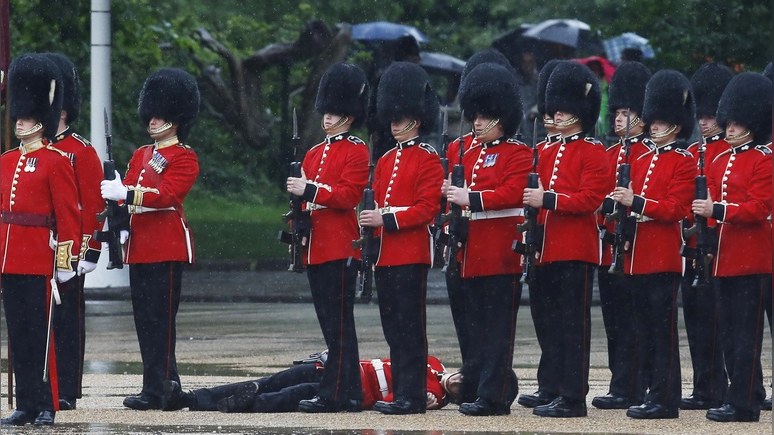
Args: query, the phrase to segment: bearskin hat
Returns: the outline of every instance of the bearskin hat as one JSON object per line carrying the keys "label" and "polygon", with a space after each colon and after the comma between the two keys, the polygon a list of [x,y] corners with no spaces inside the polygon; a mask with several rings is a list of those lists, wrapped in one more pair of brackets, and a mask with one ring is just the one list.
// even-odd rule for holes
{"label": "bearskin hat", "polygon": [[537,110],[541,117],[546,114],[545,95],[549,77],[558,64],[565,61],[555,59],[550,59],[539,72],[537,86]]}
{"label": "bearskin hat", "polygon": [[729,67],[714,62],[703,64],[694,74],[691,78],[691,84],[695,100],[697,117],[707,116],[713,118],[716,114],[719,100],[726,86],[733,76],[733,73]]}
{"label": "bearskin hat", "polygon": [[320,81],[314,108],[321,114],[331,113],[343,116],[350,116],[354,118],[353,126],[357,127],[364,120],[366,108],[368,101],[368,83],[364,71],[356,65],[344,63],[340,63],[332,66],[326,71]]}
{"label": "bearskin hat", "polygon": [[505,136],[512,136],[518,130],[522,117],[522,107],[519,89],[515,76],[504,66],[493,63],[482,63],[471,70],[461,86],[459,95],[461,107],[469,121],[473,121],[478,113],[493,118],[499,118],[504,131]]}
{"label": "bearskin hat", "polygon": [[75,66],[69,58],[60,53],[45,53],[44,55],[57,65],[61,73],[64,85],[64,96],[62,110],[67,111],[67,117],[66,122],[68,125],[76,121],[79,117],[81,102],[81,89],[80,82],[77,70]]}
{"label": "bearskin hat", "polygon": [[487,49],[473,54],[467,61],[460,76],[460,89],[462,88],[464,80],[473,69],[477,66],[484,63],[492,63],[500,65],[508,69],[511,73],[515,73],[515,70],[507,58],[499,51],[495,49]]}
{"label": "bearskin hat", "polygon": [[772,70],[772,62],[769,62],[764,69],[762,73],[765,76],[771,81],[774,82],[774,74]]}
{"label": "bearskin hat", "polygon": [[612,77],[608,91],[608,113],[613,114],[619,109],[628,109],[641,115],[642,113],[646,85],[651,76],[651,72],[646,66],[639,62],[633,61],[625,61],[619,65]]}
{"label": "bearskin hat", "polygon": [[548,80],[545,97],[546,111],[551,116],[558,111],[570,113],[576,116],[580,119],[584,133],[593,132],[599,115],[601,103],[601,92],[599,83],[597,79],[589,68],[579,63],[569,61],[557,64]]}
{"label": "bearskin hat", "polygon": [[768,143],[771,137],[772,127],[772,82],[760,73],[744,72],[733,77],[726,87],[719,101],[717,115],[718,125],[725,129],[728,122],[733,121],[745,126],[753,135],[755,144],[763,144]]}
{"label": "bearskin hat", "polygon": [[690,137],[696,124],[695,117],[695,105],[690,83],[686,76],[674,70],[661,70],[653,75],[646,86],[645,98],[642,117],[646,125],[658,120],[683,127],[677,137],[685,139]]}
{"label": "bearskin hat", "polygon": [[405,117],[420,120],[421,124],[420,132],[424,134],[432,132],[435,127],[440,109],[438,98],[432,87],[429,77],[423,68],[414,63],[404,62],[393,62],[382,75],[378,87],[376,103],[377,107],[377,115],[381,123],[387,124]]}
{"label": "bearskin hat", "polygon": [[10,115],[12,119],[31,118],[41,123],[44,130],[44,136],[52,141],[57,132],[63,101],[63,83],[59,69],[51,60],[41,54],[25,54],[14,59],[9,68],[8,88],[10,97]]}
{"label": "bearskin hat", "polygon": [[156,117],[178,125],[177,133],[179,140],[184,141],[193,125],[199,111],[200,97],[198,86],[194,77],[181,69],[175,68],[162,68],[151,74],[145,81],[139,97],[138,111],[141,121],[147,126],[151,118]]}

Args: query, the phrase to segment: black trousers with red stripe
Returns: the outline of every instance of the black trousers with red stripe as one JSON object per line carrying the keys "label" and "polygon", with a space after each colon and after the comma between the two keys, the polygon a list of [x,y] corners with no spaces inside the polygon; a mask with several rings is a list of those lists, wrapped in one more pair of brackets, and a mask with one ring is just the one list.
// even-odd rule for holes
{"label": "black trousers with red stripe", "polygon": [[61,302],[54,311],[54,333],[56,345],[56,353],[59,393],[60,398],[71,401],[81,397],[83,368],[85,351],[85,313],[84,276],[77,276],[65,283],[59,283]]}
{"label": "black trousers with red stripe", "polygon": [[721,320],[722,340],[724,344],[724,356],[729,368],[730,384],[725,402],[745,410],[758,410],[766,395],[762,383],[761,350],[764,325],[764,315],[768,301],[767,293],[771,291],[771,275],[759,274],[717,278],[720,289]]}
{"label": "black trousers with red stripe", "polygon": [[321,264],[307,266],[307,275],[318,320],[329,352],[325,367],[325,371],[320,383],[319,396],[331,402],[344,405],[351,400],[362,401],[362,395],[358,347],[354,317],[354,306],[357,266],[352,262],[348,265],[348,260],[336,260]]}
{"label": "black trousers with red stripe", "polygon": [[[530,289],[530,297],[537,292],[540,296],[538,302],[540,309],[532,314],[540,316],[535,321],[536,330],[540,329],[538,337],[542,353],[538,372],[539,388],[553,394],[560,395],[575,401],[584,401],[589,389],[588,383],[590,352],[590,306],[594,271],[597,265],[579,261],[561,261],[539,265],[537,269],[537,289]],[[541,375],[548,378],[541,383]]]}
{"label": "black trousers with red stripe", "polygon": [[403,399],[417,403],[426,404],[427,358],[426,314],[426,291],[429,266],[421,263],[397,266],[381,266],[375,268],[375,281],[377,288],[381,322],[386,341],[389,346],[392,366],[392,382],[395,400]]}
{"label": "black trousers with red stripe", "polygon": [[162,262],[161,263],[131,264],[129,268],[130,282],[133,311],[143,366],[143,380],[142,393],[160,399],[163,393],[163,381],[168,380],[180,381],[175,357],[176,337],[176,320],[180,299],[183,262]]}
{"label": "black trousers with red stripe", "polygon": [[48,326],[48,306],[50,300],[47,277],[42,275],[26,275],[2,274],[1,279],[3,301],[16,381],[16,406],[18,410],[34,413],[47,410],[52,411],[58,409],[58,398],[55,390],[57,377],[53,342],[50,347],[52,353],[49,357],[49,382],[43,382],[43,374]]}
{"label": "black trousers with red stripe", "polygon": [[635,329],[639,343],[637,347],[638,358],[641,368],[637,376],[650,378],[645,380],[649,390],[645,400],[661,405],[671,411],[679,409],[681,397],[681,376],[678,335],[677,330],[677,293],[680,282],[680,273],[664,272],[658,273],[625,276],[625,283],[631,290]]}

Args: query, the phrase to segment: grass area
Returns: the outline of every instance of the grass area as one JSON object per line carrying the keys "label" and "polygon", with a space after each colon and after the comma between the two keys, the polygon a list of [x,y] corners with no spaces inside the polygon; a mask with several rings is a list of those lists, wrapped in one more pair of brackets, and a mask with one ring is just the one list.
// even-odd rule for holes
{"label": "grass area", "polygon": [[185,202],[186,215],[193,230],[197,259],[207,261],[232,260],[242,260],[264,262],[287,257],[287,246],[277,240],[277,233],[286,227],[280,217],[289,209],[286,204],[268,204],[256,202],[241,202],[201,192],[191,192]]}

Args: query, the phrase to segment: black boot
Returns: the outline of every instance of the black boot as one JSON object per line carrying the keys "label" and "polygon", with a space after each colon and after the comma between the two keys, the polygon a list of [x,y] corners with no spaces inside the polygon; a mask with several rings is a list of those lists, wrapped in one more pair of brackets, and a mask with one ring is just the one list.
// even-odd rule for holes
{"label": "black boot", "polygon": [[249,411],[252,407],[259,389],[259,385],[254,382],[250,382],[239,387],[239,389],[232,395],[218,401],[217,406],[218,410],[225,413],[244,412]]}
{"label": "black boot", "polygon": [[173,380],[166,380],[163,384],[163,394],[161,400],[161,409],[165,411],[172,411],[190,407],[193,402],[193,394],[190,392],[184,393],[179,383]]}

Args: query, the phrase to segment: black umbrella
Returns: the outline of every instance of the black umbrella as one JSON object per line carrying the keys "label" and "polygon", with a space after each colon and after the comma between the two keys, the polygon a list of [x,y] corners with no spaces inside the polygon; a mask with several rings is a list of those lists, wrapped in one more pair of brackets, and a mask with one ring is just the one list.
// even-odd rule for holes
{"label": "black umbrella", "polygon": [[356,24],[352,26],[352,39],[357,40],[366,41],[371,40],[376,41],[395,40],[408,35],[412,36],[420,43],[427,43],[429,40],[425,35],[415,27],[406,25],[383,21],[371,22]]}
{"label": "black umbrella", "polygon": [[549,19],[533,26],[524,32],[522,36],[542,41],[555,43],[574,48],[578,47],[583,32],[590,32],[590,25],[576,19]]}
{"label": "black umbrella", "polygon": [[465,61],[444,53],[436,52],[420,52],[420,64],[424,69],[446,73],[461,74],[466,63]]}

